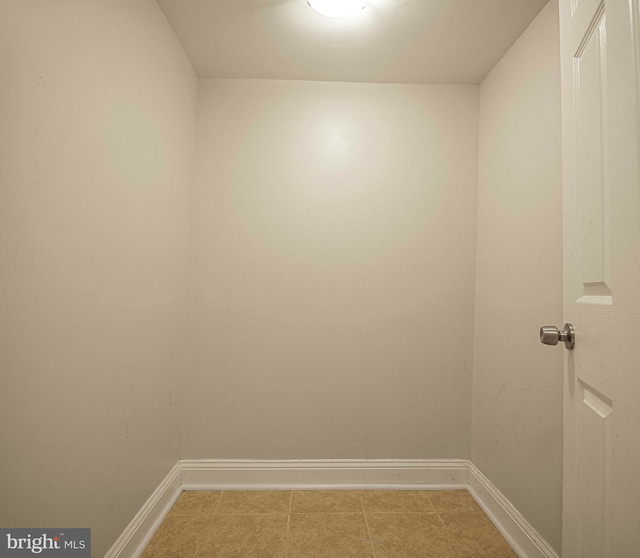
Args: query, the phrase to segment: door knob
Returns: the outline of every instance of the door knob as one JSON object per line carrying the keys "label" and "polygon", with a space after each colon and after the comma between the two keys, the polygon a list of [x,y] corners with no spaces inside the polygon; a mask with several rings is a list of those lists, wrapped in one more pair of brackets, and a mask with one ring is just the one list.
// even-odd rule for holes
{"label": "door knob", "polygon": [[549,345],[556,345],[560,342],[564,342],[566,349],[571,350],[575,347],[575,331],[574,326],[570,323],[566,323],[563,330],[561,332],[556,326],[544,326],[540,328],[540,339],[541,343]]}

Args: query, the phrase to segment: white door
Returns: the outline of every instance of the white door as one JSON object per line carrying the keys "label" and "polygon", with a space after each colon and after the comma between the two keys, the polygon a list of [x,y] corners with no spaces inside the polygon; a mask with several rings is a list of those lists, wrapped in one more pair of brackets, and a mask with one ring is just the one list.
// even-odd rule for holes
{"label": "white door", "polygon": [[640,558],[640,187],[639,126],[640,0],[560,0],[563,124],[564,254],[564,316],[576,328],[576,345],[573,351],[565,351],[564,415],[563,538],[562,558]]}

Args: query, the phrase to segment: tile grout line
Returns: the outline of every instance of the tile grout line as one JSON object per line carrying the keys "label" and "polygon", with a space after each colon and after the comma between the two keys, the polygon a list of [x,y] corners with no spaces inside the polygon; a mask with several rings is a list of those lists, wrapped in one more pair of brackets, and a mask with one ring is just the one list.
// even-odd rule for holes
{"label": "tile grout line", "polygon": [[429,496],[429,500],[432,506],[437,517],[441,524],[443,529],[446,536],[449,540],[452,540],[452,536],[440,513],[440,512],[431,499],[431,493]]}
{"label": "tile grout line", "polygon": [[202,540],[196,554],[196,558],[199,555],[203,545],[210,531],[213,531],[213,524],[217,515],[217,511],[220,506],[220,504],[224,495],[224,491],[220,491],[219,497],[218,497],[212,513],[210,519],[209,525],[205,536]]}
{"label": "tile grout line", "polygon": [[225,492],[220,490],[220,494],[217,499],[216,504],[213,511],[207,532],[207,533],[201,542],[200,548],[198,549],[198,553],[196,554],[197,558],[199,555],[205,540],[210,531],[213,531],[214,523],[216,516],[218,516],[218,509],[220,508]]}
{"label": "tile grout line", "polygon": [[217,515],[218,508],[219,508],[221,503],[224,496],[224,491],[220,491],[220,495],[218,499],[214,508],[213,515]]}
{"label": "tile grout line", "polygon": [[429,494],[428,497],[430,503],[436,516],[440,522],[446,533],[448,534],[448,529],[447,531],[446,526],[438,510],[431,499],[431,494]]}
{"label": "tile grout line", "polygon": [[[448,516],[467,513],[484,515],[479,507],[468,507],[457,499],[448,503],[436,506],[432,498],[437,492],[429,492],[426,499],[429,509],[423,504],[424,511],[399,511],[391,512],[386,509],[379,511],[366,512],[362,491],[357,491],[361,512],[365,521],[366,536],[369,540],[371,558],[378,558],[376,550],[377,542],[381,553],[385,552],[381,542],[372,537],[372,529],[368,522],[368,515],[377,516],[392,516],[397,514],[418,515],[436,515],[442,529],[443,539],[451,544],[455,537],[449,524],[449,519],[446,523],[443,516]],[[207,518],[201,530],[203,534],[192,552],[183,558],[196,558],[202,556],[205,548],[204,543],[211,535],[215,534],[215,519],[218,515],[219,510],[224,507],[225,491],[219,491],[209,514],[203,509],[198,511],[197,502],[193,502],[194,507],[185,510],[182,505],[182,514],[172,514],[171,509],[166,519],[175,516],[180,518],[199,517],[203,516]],[[284,498],[288,491],[287,517],[286,521],[283,558],[292,558],[295,551],[292,545],[293,490],[285,491]],[[236,515],[241,516],[247,515],[258,517],[265,515],[284,514],[280,503],[278,507],[281,511],[274,511],[273,507],[269,507],[269,511],[221,514],[232,516]],[[303,514],[336,515],[346,514],[351,515],[354,511],[331,512],[317,510],[303,513]],[[507,541],[507,547],[511,552],[510,556],[516,556]],[[499,539],[505,542],[503,537],[497,533]],[[206,497],[206,492],[202,494]]]}
{"label": "tile grout line", "polygon": [[285,558],[290,558],[290,538],[291,520],[292,510],[293,490],[291,490],[289,498],[289,505],[287,519],[287,523],[285,543]]}
{"label": "tile grout line", "polygon": [[205,533],[200,542],[197,548],[194,556],[197,558],[199,556],[205,541],[210,532],[213,530],[213,525],[217,510],[219,506],[222,499],[224,493],[222,491],[218,497],[214,507],[213,512],[209,517],[209,521],[207,523],[207,528],[205,529]]}
{"label": "tile grout line", "polygon": [[361,491],[357,493],[359,497],[361,505],[367,533],[373,558],[377,558],[370,529],[368,522],[367,517],[364,506],[364,504]]}

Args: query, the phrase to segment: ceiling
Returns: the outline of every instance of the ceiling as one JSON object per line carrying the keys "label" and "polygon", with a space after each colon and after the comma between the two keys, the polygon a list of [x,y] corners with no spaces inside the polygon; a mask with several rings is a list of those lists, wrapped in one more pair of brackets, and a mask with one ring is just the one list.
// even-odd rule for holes
{"label": "ceiling", "polygon": [[199,78],[255,78],[330,81],[398,83],[479,83],[523,32],[549,0],[368,0],[368,6],[357,15],[342,19],[327,18],[318,14],[303,0],[157,0],[177,35]]}

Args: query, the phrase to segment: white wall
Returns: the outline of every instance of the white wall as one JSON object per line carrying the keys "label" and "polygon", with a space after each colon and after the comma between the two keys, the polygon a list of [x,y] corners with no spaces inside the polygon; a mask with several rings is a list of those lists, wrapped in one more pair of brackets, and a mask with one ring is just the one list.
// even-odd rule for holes
{"label": "white wall", "polygon": [[4,527],[92,527],[94,555],[102,557],[179,457],[178,410],[183,369],[180,346],[184,332],[187,243],[196,93],[196,78],[165,18],[153,0],[5,0],[0,3],[0,169],[0,368],[3,372],[0,393],[0,524]]}
{"label": "white wall", "polygon": [[478,86],[418,86],[235,80],[201,80],[199,85],[192,223],[190,314],[192,347],[185,401],[183,457],[194,458],[460,458],[469,456],[475,252]]}
{"label": "white wall", "polygon": [[[178,458],[448,458],[470,457],[557,549],[560,545],[561,469],[561,351],[538,344],[538,326],[561,321],[559,85],[556,4],[551,3],[479,88],[472,86],[418,86],[229,80],[200,82],[192,212],[190,216],[196,77],[160,11],[152,0],[59,0],[8,0],[0,4],[0,134],[0,308],[0,442],[7,458],[0,461],[0,525],[91,526],[96,556],[104,553]],[[185,312],[189,218],[193,227],[187,327]],[[180,410],[182,378],[187,382],[183,417]],[[186,358],[182,347],[185,330],[190,340]],[[472,429],[472,362],[475,357]]]}
{"label": "white wall", "polygon": [[562,348],[544,346],[539,343],[538,328],[545,324],[562,324],[562,259],[560,89],[557,1],[552,0],[525,33],[483,82],[480,89],[480,137],[474,381],[472,459],[550,543],[559,551],[561,544],[562,448]]}

